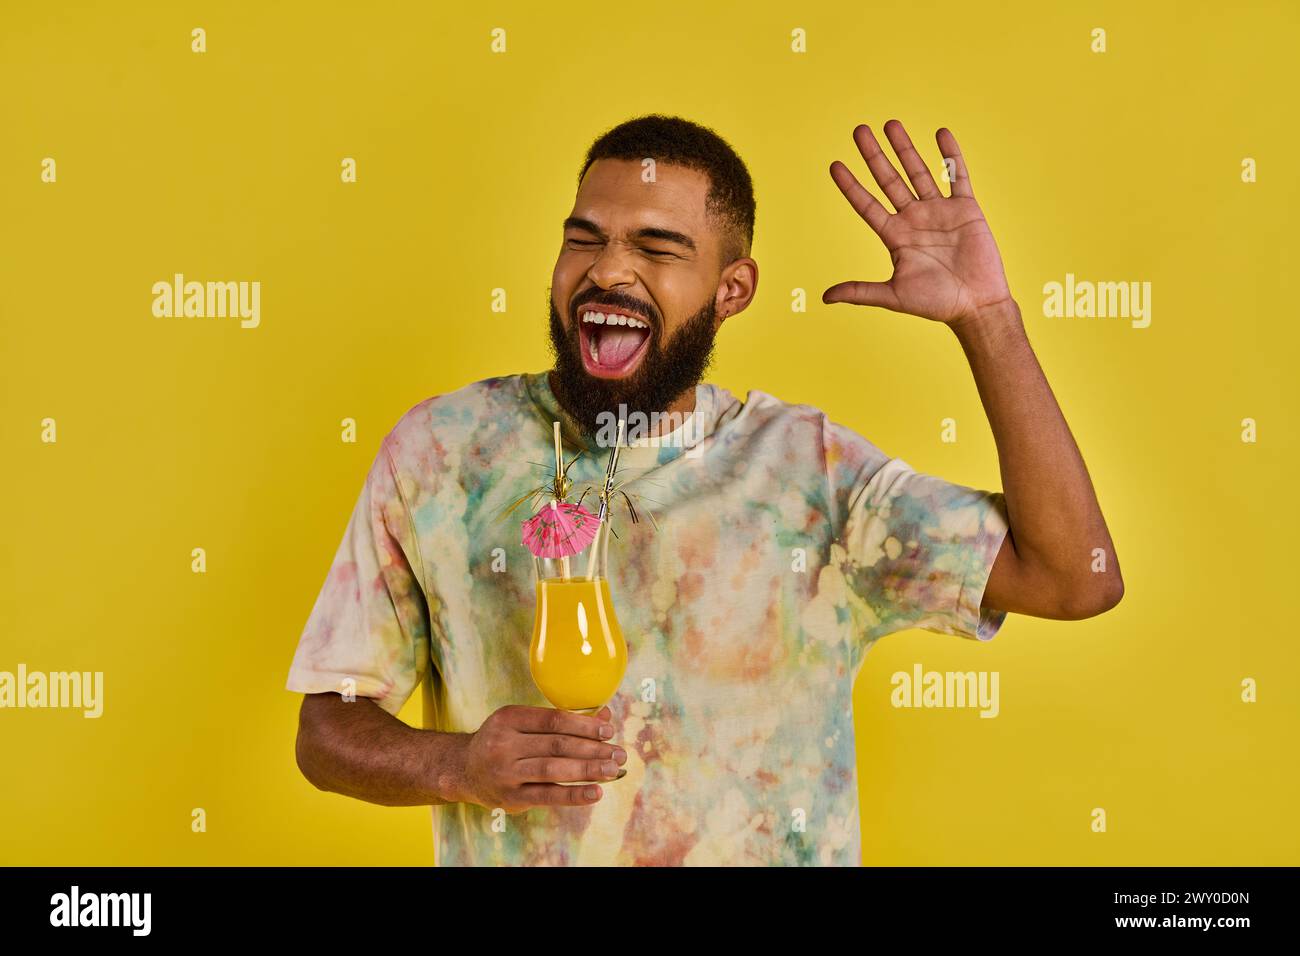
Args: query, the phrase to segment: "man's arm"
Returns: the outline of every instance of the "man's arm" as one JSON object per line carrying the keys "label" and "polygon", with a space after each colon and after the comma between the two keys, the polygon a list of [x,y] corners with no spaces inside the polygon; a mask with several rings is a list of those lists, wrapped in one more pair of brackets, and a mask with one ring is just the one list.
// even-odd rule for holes
{"label": "man's arm", "polygon": [[[832,163],[830,174],[845,197],[890,251],[895,272],[888,282],[841,282],[823,292],[823,301],[877,306],[942,322],[956,333],[969,362],[997,444],[1010,530],[991,571],[982,602],[984,607],[1051,618],[1078,619],[1112,608],[1123,595],[1123,584],[1113,545],[1081,455],[1032,350],[1006,280],[996,243],[973,193],[964,161],[953,135],[944,128],[935,134],[952,187],[950,197],[944,197],[900,122],[891,119],[883,128],[908,178],[904,182],[866,125],[855,128],[853,136],[874,178],[896,211],[891,213],[840,163]],[[1096,548],[1104,552],[1104,564],[1094,556]]]}
{"label": "man's arm", "polygon": [[[1113,608],[1123,596],[1123,584],[1114,546],[1081,455],[1025,333],[1018,307],[1010,298],[1005,303],[950,324],[965,351],[996,442],[1010,529],[991,571],[982,603],[986,607],[1058,619],[1082,619]],[[1104,551],[1104,564],[1094,557],[1095,548]],[[1094,565],[1106,568],[1105,573],[1093,573]]]}
{"label": "man's arm", "polygon": [[463,766],[464,747],[470,735],[413,729],[364,696],[348,702],[338,693],[305,694],[300,711],[296,750],[298,765],[303,774],[316,788],[387,806],[439,805],[455,801],[457,769]]}
{"label": "man's arm", "polygon": [[599,801],[604,793],[598,785],[572,786],[581,781],[616,780],[626,773],[617,766],[627,761],[626,750],[607,742],[613,735],[612,714],[608,706],[591,716],[532,706],[505,706],[492,713],[475,733],[449,733],[411,728],[364,696],[347,702],[337,692],[306,694],[302,705],[296,747],[298,764],[305,777],[319,789],[391,807],[467,802],[517,813],[535,806],[560,805],[588,806]]}

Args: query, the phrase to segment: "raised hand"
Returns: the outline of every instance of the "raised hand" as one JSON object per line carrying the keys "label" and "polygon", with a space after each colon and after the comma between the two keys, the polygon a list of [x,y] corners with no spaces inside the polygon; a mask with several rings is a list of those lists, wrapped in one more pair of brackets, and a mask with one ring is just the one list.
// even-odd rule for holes
{"label": "raised hand", "polygon": [[890,120],[883,128],[909,179],[905,182],[881,148],[869,127],[860,124],[853,136],[875,180],[896,211],[892,214],[861,184],[843,163],[836,161],[830,167],[831,176],[848,201],[889,249],[895,270],[888,282],[854,281],[840,282],[823,292],[824,303],[846,302],[913,314],[952,325],[1009,303],[1011,296],[996,243],[971,190],[969,177],[955,138],[947,128],[938,130],[936,141],[951,170],[951,196],[944,197],[899,120]]}

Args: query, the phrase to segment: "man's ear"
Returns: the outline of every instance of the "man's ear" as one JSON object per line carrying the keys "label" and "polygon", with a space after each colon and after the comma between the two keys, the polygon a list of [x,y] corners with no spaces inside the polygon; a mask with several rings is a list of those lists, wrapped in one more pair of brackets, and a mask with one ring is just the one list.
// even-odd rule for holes
{"label": "man's ear", "polygon": [[758,267],[756,261],[749,257],[743,257],[728,264],[720,278],[719,290],[722,298],[716,309],[715,331],[721,327],[722,321],[743,311],[751,302],[756,292],[758,280]]}

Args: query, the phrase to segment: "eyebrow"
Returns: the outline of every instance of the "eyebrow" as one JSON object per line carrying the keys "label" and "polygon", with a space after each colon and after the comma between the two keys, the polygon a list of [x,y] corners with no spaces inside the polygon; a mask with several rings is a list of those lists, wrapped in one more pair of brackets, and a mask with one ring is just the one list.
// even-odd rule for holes
{"label": "eyebrow", "polygon": [[[693,252],[697,251],[695,242],[687,235],[673,230],[655,227],[645,227],[635,231],[632,235],[632,239],[656,239],[673,243],[683,246]],[[563,225],[564,229],[575,228],[583,229],[603,238],[607,238],[604,232],[593,222],[582,217],[570,216],[565,219]]]}

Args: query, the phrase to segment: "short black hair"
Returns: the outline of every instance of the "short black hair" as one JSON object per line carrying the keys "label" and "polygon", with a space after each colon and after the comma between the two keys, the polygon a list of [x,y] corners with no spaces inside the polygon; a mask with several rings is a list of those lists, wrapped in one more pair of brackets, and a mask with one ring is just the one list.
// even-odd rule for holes
{"label": "short black hair", "polygon": [[751,252],[755,219],[755,202],[751,178],[745,165],[733,148],[713,130],[680,117],[650,114],[622,122],[601,135],[591,146],[578,176],[578,184],[595,160],[604,158],[639,161],[649,157],[660,163],[683,166],[705,173],[711,182],[706,198],[706,211],[719,222],[722,233],[722,261],[724,265]]}

